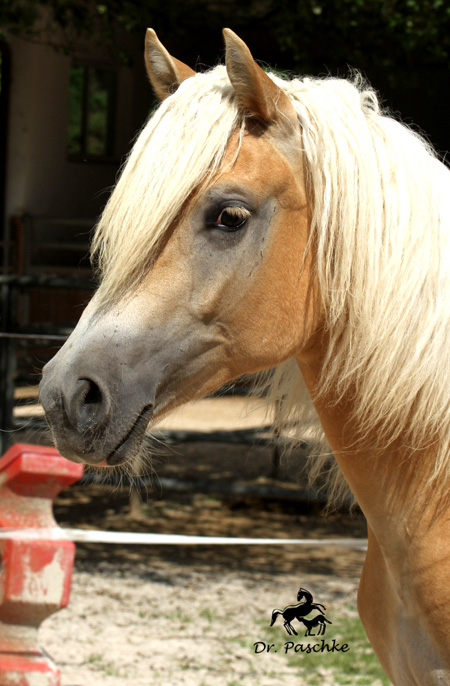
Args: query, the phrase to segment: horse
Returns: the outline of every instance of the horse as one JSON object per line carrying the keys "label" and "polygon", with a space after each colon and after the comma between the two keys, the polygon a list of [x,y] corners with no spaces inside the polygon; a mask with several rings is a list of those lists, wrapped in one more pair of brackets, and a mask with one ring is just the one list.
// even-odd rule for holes
{"label": "horse", "polygon": [[[140,450],[147,427],[187,400],[204,396],[241,375],[261,373],[269,401],[277,403],[278,430],[287,424],[300,426],[314,407],[339,470],[367,519],[368,547],[358,593],[358,609],[365,631],[387,675],[396,686],[450,684],[450,520],[448,516],[450,437],[450,304],[449,171],[422,137],[381,110],[376,93],[359,78],[282,78],[261,69],[240,37],[225,29],[226,63],[200,74],[170,55],[152,30],[148,30],[145,47],[146,70],[161,103],[140,133],[96,228],[91,249],[100,285],[65,345],[44,368],[40,396],[57,447],[67,458],[104,468],[130,465]],[[305,395],[309,398],[305,413],[299,408]]]}
{"label": "horse", "polygon": [[314,636],[311,630],[314,628],[319,627],[317,634],[318,636],[325,635],[326,629],[326,624],[331,624],[333,623],[321,614],[320,614],[311,619],[306,619],[304,616],[298,619],[304,624],[307,629],[305,636]]}
{"label": "horse", "polygon": [[313,595],[306,589],[300,587],[297,596],[297,602],[303,601],[302,604],[305,610],[308,609],[302,614],[305,616],[310,613],[314,609],[318,609],[322,612],[327,611],[324,605],[320,603],[313,603]]}
{"label": "horse", "polygon": [[271,621],[270,626],[273,626],[280,615],[283,617],[284,621],[283,625],[289,635],[299,635],[292,625],[292,621],[296,619],[300,621],[303,619],[303,609],[301,603],[296,605],[290,605],[284,608],[284,610],[278,609],[274,609],[272,613]]}
{"label": "horse", "polygon": [[[291,623],[294,618],[300,621],[314,610],[317,610],[325,612],[326,609],[324,605],[319,603],[313,603],[313,597],[311,593],[304,588],[300,588],[297,595],[297,604],[285,607],[284,610],[277,609],[273,609],[270,626],[273,626],[277,618],[281,615],[285,621],[284,622],[284,627],[289,635],[298,635]],[[324,615],[318,615],[316,618]],[[306,622],[304,626],[308,626]],[[317,624],[311,626],[317,626]]]}

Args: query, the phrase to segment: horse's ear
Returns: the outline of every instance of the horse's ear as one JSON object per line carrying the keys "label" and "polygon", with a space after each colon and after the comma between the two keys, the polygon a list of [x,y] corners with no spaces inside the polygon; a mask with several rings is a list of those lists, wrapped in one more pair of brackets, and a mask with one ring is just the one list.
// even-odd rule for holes
{"label": "horse's ear", "polygon": [[234,89],[239,105],[251,115],[263,120],[266,124],[279,123],[285,123],[287,118],[293,125],[297,126],[297,117],[294,109],[288,97],[259,66],[254,60],[246,44],[230,29],[223,29],[226,49],[226,66],[228,75]]}
{"label": "horse's ear", "polygon": [[146,33],[145,46],[145,50],[144,54],[147,73],[153,88],[158,98],[163,100],[174,92],[183,81],[190,77],[195,75],[196,72],[182,62],[171,56],[164,46],[160,42],[154,30],[149,28]]}

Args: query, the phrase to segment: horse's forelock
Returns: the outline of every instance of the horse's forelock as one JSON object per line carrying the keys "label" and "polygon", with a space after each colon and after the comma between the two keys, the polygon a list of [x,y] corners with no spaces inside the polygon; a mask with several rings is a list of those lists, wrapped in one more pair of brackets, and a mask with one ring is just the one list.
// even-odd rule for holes
{"label": "horse's forelock", "polygon": [[137,285],[151,263],[161,239],[191,193],[205,178],[218,170],[232,132],[238,127],[241,120],[224,67],[220,67],[184,81],[177,92],[158,107],[141,132],[124,166],[119,180],[107,204],[97,227],[92,246],[92,255],[101,279],[98,297],[102,302],[115,302]]}

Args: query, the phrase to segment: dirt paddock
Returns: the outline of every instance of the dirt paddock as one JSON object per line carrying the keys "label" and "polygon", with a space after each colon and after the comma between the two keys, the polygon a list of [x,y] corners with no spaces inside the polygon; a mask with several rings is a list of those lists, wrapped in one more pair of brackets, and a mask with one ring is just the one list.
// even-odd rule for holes
{"label": "dirt paddock", "polygon": [[[364,662],[374,657],[357,620],[356,599],[358,582],[364,558],[364,551],[322,547],[210,545],[202,546],[143,546],[78,544],[70,606],[45,621],[40,631],[41,646],[52,656],[62,671],[62,686],[183,686],[290,686],[301,684],[332,686],[336,684],[379,686],[389,683]],[[152,464],[153,484],[141,493],[142,503],[131,508],[129,489],[80,483],[60,494],[54,510],[59,524],[79,528],[234,537],[309,538],[366,537],[365,523],[360,513],[325,515],[317,504],[198,492],[194,483],[271,484],[288,491],[297,485],[304,487],[299,467],[305,456],[298,452],[283,462],[277,481],[270,480],[272,449],[264,446],[227,445],[201,442],[175,445],[155,457]],[[288,636],[280,619],[270,628],[271,611],[295,603],[299,586],[310,590],[316,603],[326,605],[326,616],[331,622],[323,639],[341,646],[347,641],[349,653],[336,655],[327,652],[309,655],[294,651],[298,643],[314,645],[323,637],[305,637],[305,626],[294,620],[298,636]],[[169,478],[193,482],[193,489],[183,494],[162,488],[160,481]],[[199,415],[195,412],[186,421],[182,428],[190,428]],[[224,428],[216,418],[214,429]],[[288,640],[294,647],[285,653]]]}
{"label": "dirt paddock", "polygon": [[[318,681],[307,681],[302,665],[302,654],[284,654],[284,644],[289,640],[309,642],[297,622],[298,636],[288,637],[280,621],[273,628],[269,627],[272,610],[294,603],[300,585],[313,593],[315,602],[323,603],[333,624],[326,635],[340,642],[346,639],[340,623],[356,616],[356,593],[364,553],[356,550],[278,546],[143,546],[78,544],[70,607],[44,622],[40,635],[41,644],[61,667],[62,686],[175,685],[204,686],[267,686],[317,683],[325,686],[340,683],[382,684],[378,681],[335,681],[333,666],[327,664],[327,655],[319,655],[314,665]],[[59,497],[55,510],[59,523],[76,527],[205,535],[291,538],[365,537],[365,523],[360,515],[337,514],[326,518],[318,508],[295,503],[256,499],[217,496],[213,494],[161,492],[156,478],[154,490],[145,494],[137,516],[130,513],[129,490],[78,484]],[[189,444],[171,451],[167,459],[160,458],[156,469],[158,476],[229,480],[236,474],[249,483],[261,482],[270,468],[270,449],[262,447],[220,446],[212,444]],[[276,645],[277,653],[255,653],[255,643]],[[286,469],[292,471],[292,465],[286,465],[279,484],[288,479]]]}

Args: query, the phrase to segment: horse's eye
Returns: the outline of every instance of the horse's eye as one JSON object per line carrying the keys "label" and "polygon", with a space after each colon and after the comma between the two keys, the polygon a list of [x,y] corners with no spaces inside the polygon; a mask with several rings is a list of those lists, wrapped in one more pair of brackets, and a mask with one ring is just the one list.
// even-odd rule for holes
{"label": "horse's eye", "polygon": [[250,216],[250,212],[243,207],[231,206],[222,210],[215,223],[216,227],[231,231],[236,230],[243,226]]}

